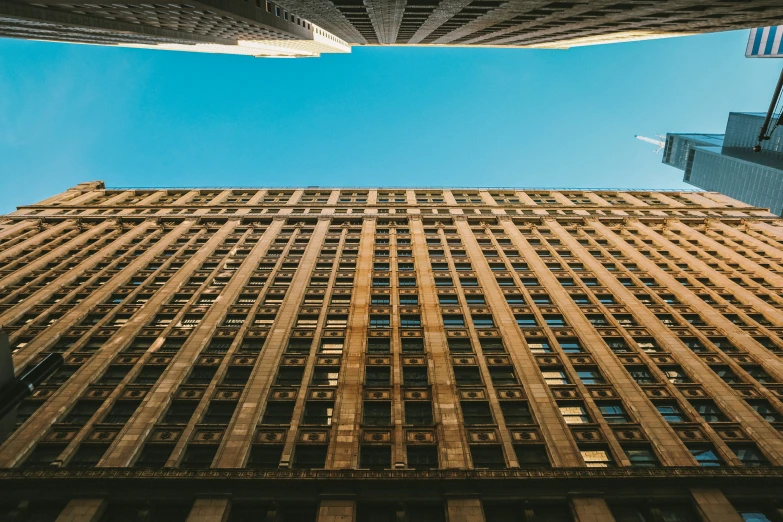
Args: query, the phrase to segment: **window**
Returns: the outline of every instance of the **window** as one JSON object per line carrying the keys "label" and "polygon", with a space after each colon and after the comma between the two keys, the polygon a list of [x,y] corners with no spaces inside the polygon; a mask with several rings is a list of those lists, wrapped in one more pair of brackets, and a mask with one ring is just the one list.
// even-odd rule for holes
{"label": "window", "polygon": [[369,426],[387,426],[391,424],[391,403],[384,401],[364,401],[363,418],[363,424]]}
{"label": "window", "polygon": [[464,319],[462,315],[454,314],[449,314],[447,315],[443,315],[443,320],[445,328],[461,328],[465,326]]}
{"label": "window", "polygon": [[747,400],[748,404],[760,415],[768,422],[779,422],[783,421],[783,416],[767,401],[763,399],[756,399],[752,400]]}
{"label": "window", "polygon": [[308,445],[300,444],[295,447],[292,466],[295,469],[318,469],[323,468],[325,464],[328,446],[324,445]]}
{"label": "window", "polygon": [[452,339],[448,339],[448,347],[450,352],[457,353],[469,353],[473,352],[473,349],[470,340],[466,339]]}
{"label": "window", "polygon": [[102,422],[114,424],[123,424],[127,422],[141,403],[140,401],[118,400],[112,407],[108,414],[104,417]]}
{"label": "window", "polygon": [[423,387],[428,386],[429,382],[428,380],[427,369],[425,366],[403,366],[403,385],[414,387]]}
{"label": "window", "polygon": [[441,294],[438,297],[440,305],[444,306],[455,305],[459,305],[458,299],[456,295]]}
{"label": "window", "polygon": [[584,385],[589,385],[604,384],[605,380],[598,370],[594,369],[578,369],[576,372],[578,377]]}
{"label": "window", "polygon": [[405,354],[424,354],[424,345],[423,340],[419,339],[402,339],[401,343],[402,353]]}
{"label": "window", "polygon": [[493,384],[497,386],[514,385],[518,382],[512,367],[508,366],[493,366],[489,368],[490,377]]}
{"label": "window", "polygon": [[281,444],[256,444],[252,446],[246,467],[257,469],[273,469],[277,468],[281,459],[284,446]]}
{"label": "window", "polygon": [[576,404],[567,404],[565,405],[560,405],[559,408],[561,414],[567,424],[584,424],[590,422],[590,418],[585,410],[584,406]]}
{"label": "window", "polygon": [[471,425],[494,424],[494,422],[489,405],[489,403],[482,401],[462,401],[461,406],[464,422],[467,425]]}
{"label": "window", "polygon": [[473,467],[477,469],[502,469],[506,467],[505,459],[500,445],[490,444],[486,445],[470,445],[470,451],[473,463]]}
{"label": "window", "polygon": [[374,305],[389,305],[390,303],[390,297],[387,295],[372,295],[371,298],[371,304]]}
{"label": "window", "polygon": [[517,325],[522,328],[533,327],[537,326],[537,322],[535,316],[532,314],[515,314],[515,317]]}
{"label": "window", "polygon": [[480,338],[480,345],[483,352],[487,354],[500,353],[505,353],[505,349],[501,338],[487,337],[489,338]]}
{"label": "window", "polygon": [[491,315],[473,315],[472,318],[473,323],[476,328],[493,328],[495,325],[493,319]]}
{"label": "window", "polygon": [[755,445],[751,444],[729,444],[729,447],[742,462],[745,466],[752,467],[760,467],[769,465],[769,463],[765,456],[761,453]]}
{"label": "window", "polygon": [[66,447],[64,444],[55,444],[39,443],[22,465],[23,468],[41,469],[49,468],[51,465],[59,456]]}
{"label": "window", "polygon": [[526,402],[522,401],[500,401],[501,410],[506,424],[510,424],[514,425],[521,424],[533,424],[533,420],[532,415]]}
{"label": "window", "polygon": [[61,422],[74,425],[85,425],[100,407],[102,405],[102,401],[88,400],[81,399],[83,400],[78,400],[74,406]]}
{"label": "window", "polygon": [[562,370],[547,370],[541,372],[545,380],[546,384],[551,385],[565,385],[569,384],[569,382],[566,373]]}
{"label": "window", "polygon": [[427,446],[421,445],[417,446],[409,445],[407,448],[407,467],[410,469],[433,469],[438,467],[438,461],[437,446]]}
{"label": "window", "polygon": [[547,454],[545,446],[536,444],[516,444],[514,448],[520,467],[524,469],[528,468],[547,468],[551,467],[551,464]]}
{"label": "window", "polygon": [[213,401],[209,403],[206,413],[200,421],[205,424],[212,424],[225,425],[229,423],[237,406],[237,402],[233,401]]}
{"label": "window", "polygon": [[600,403],[596,403],[603,417],[608,424],[621,423],[628,423],[632,421],[624,409],[621,403],[617,402],[604,402]]}
{"label": "window", "polygon": [[299,367],[284,367],[279,369],[275,383],[276,386],[296,386],[300,385],[304,374],[304,369]]}
{"label": "window", "polygon": [[331,423],[333,412],[333,403],[321,401],[310,401],[305,404],[303,419],[303,424],[312,425],[320,425],[329,426]]}
{"label": "window", "polygon": [[337,386],[339,375],[339,367],[315,367],[312,378],[312,385],[317,386]]}
{"label": "window", "polygon": [[183,458],[180,464],[180,468],[209,468],[216,455],[218,447],[217,445],[189,444],[185,450]]}
{"label": "window", "polygon": [[691,381],[689,377],[685,373],[681,367],[677,366],[667,366],[660,369],[665,375],[667,379],[670,383],[675,384],[690,383]]}
{"label": "window", "polygon": [[399,297],[400,305],[405,306],[416,306],[419,304],[417,295],[404,294]]}
{"label": "window", "polygon": [[454,368],[455,379],[457,386],[474,386],[483,384],[478,367],[466,366],[460,366]]}
{"label": "window", "polygon": [[195,412],[199,402],[195,400],[173,400],[169,408],[163,419],[163,424],[187,424],[192,416]]}
{"label": "window", "polygon": [[657,383],[657,380],[650,372],[646,367],[632,366],[634,367],[627,367],[627,369],[633,379],[639,384],[653,384]]}
{"label": "window", "polygon": [[700,467],[719,467],[723,465],[723,462],[712,447],[703,445],[696,446],[689,446],[688,449]]}
{"label": "window", "polygon": [[703,417],[706,422],[727,422],[728,418],[724,414],[712,400],[703,400],[701,401],[692,401],[692,405],[697,412]]}
{"label": "window", "polygon": [[400,326],[404,328],[408,327],[409,328],[416,328],[421,327],[421,319],[419,315],[406,314],[400,317]]}
{"label": "window", "polygon": [[552,351],[551,347],[548,341],[540,339],[532,339],[528,341],[528,345],[532,353],[536,354],[540,354],[551,353]]}
{"label": "window", "polygon": [[430,402],[420,401],[404,401],[405,415],[405,423],[414,426],[428,426],[433,424],[433,419],[432,408]]}
{"label": "window", "polygon": [[591,448],[582,450],[580,452],[587,467],[598,468],[608,468],[614,466],[614,462],[608,450],[601,448]]}
{"label": "window", "polygon": [[290,424],[294,409],[295,403],[292,401],[287,401],[283,402],[268,402],[261,424],[267,425]]}
{"label": "window", "polygon": [[67,465],[70,468],[91,468],[98,464],[98,463],[105,453],[109,446],[108,444],[85,443],[80,445],[78,449]]}
{"label": "window", "polygon": [[159,469],[163,467],[167,461],[174,447],[174,444],[160,444],[148,443],[143,447],[140,455],[134,465],[137,468],[142,468]]}
{"label": "window", "polygon": [[365,385],[369,387],[384,387],[389,386],[391,372],[389,367],[385,366],[367,366],[365,374]]}
{"label": "window", "polygon": [[584,351],[580,343],[577,339],[563,339],[558,342],[562,350],[566,353],[583,353]]}
{"label": "window", "polygon": [[688,419],[682,411],[679,406],[673,403],[656,403],[656,408],[666,421],[670,423],[679,423],[686,422]]}
{"label": "window", "polygon": [[649,447],[635,447],[633,446],[624,448],[624,450],[633,467],[656,467],[660,466],[660,463],[652,449]]}
{"label": "window", "polygon": [[544,319],[547,325],[551,327],[563,327],[567,325],[565,320],[562,315],[556,314],[545,314]]}
{"label": "window", "polygon": [[365,446],[360,447],[360,468],[379,470],[391,468],[391,446],[379,445]]}
{"label": "window", "polygon": [[368,339],[368,349],[367,347],[368,354],[390,354],[390,340],[385,338],[372,337]]}
{"label": "window", "polygon": [[370,328],[388,328],[390,324],[390,319],[388,315],[378,315],[374,314],[370,316]]}

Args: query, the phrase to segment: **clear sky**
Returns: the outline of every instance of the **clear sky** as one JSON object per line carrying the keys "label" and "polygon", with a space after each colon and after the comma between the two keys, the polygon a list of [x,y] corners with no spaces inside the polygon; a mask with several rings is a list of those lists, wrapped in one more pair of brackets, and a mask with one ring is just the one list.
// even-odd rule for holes
{"label": "clear sky", "polygon": [[478,186],[680,188],[682,172],[662,165],[652,146],[635,140],[633,135],[672,132],[723,132],[728,111],[766,111],[783,60],[744,59],[747,31],[581,48],[566,51],[544,50],[451,49],[356,47],[351,55],[326,55],[317,59],[281,60],[7,40],[0,40],[0,212],[12,211],[15,205],[34,202],[86,180],[104,180],[108,186]]}

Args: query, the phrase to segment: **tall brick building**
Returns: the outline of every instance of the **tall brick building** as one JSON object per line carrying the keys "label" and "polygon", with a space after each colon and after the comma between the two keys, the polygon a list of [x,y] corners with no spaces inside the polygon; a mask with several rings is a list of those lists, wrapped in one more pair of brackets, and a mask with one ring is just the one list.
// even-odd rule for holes
{"label": "tall brick building", "polygon": [[355,189],[109,189],[93,181],[0,218],[0,323],[10,336],[18,371],[50,352],[62,353],[66,364],[18,408],[18,426],[0,448],[0,518],[27,521],[508,522],[690,522],[781,521],[783,493],[783,220],[717,193],[603,190]]}

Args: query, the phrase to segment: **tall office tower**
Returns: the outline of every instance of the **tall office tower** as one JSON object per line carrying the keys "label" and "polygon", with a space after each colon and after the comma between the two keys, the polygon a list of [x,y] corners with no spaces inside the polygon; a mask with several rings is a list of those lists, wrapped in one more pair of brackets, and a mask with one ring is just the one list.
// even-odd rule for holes
{"label": "tall office tower", "polygon": [[98,182],[84,184],[0,219],[0,321],[10,335],[19,372],[50,352],[62,353],[66,364],[18,408],[18,426],[0,448],[0,513],[8,520],[46,521],[489,522],[700,522],[781,521],[783,494],[783,220],[715,193],[600,190],[268,189],[159,190],[107,189]]}
{"label": "tall office tower", "polygon": [[363,0],[278,0],[276,4],[260,0],[201,0],[184,4],[157,4],[133,2],[102,4],[53,0],[1,0],[0,5],[0,36],[22,38],[237,54],[311,56],[323,52],[347,52],[351,45],[417,45],[558,48],[637,40],[776,25],[783,17],[783,4],[778,0],[648,0],[619,3],[613,0],[581,0],[572,2],[521,0]]}
{"label": "tall office tower", "polygon": [[322,53],[350,53],[350,45],[312,22],[301,17],[296,7],[290,10],[265,0],[205,0],[183,4],[156,4],[139,2],[104,4],[50,0],[42,2],[19,0],[0,0],[0,37],[5,37],[101,45],[267,57],[318,57]]}
{"label": "tall office tower", "polygon": [[769,141],[762,142],[762,152],[753,152],[764,118],[765,114],[745,113],[730,113],[725,134],[667,134],[662,162],[684,171],[684,181],[702,189],[720,192],[751,205],[770,209],[774,214],[783,215],[783,127],[779,127],[773,132]]}

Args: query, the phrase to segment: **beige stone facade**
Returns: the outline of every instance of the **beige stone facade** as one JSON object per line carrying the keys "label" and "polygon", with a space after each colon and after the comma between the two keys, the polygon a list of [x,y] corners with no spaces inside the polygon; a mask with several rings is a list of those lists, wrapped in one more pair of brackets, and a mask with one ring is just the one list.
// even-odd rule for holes
{"label": "beige stone facade", "polygon": [[654,522],[783,521],[783,220],[715,193],[605,190],[437,189],[109,189],[93,181],[0,218],[0,326],[9,334],[19,372],[52,351],[63,355],[66,364],[19,407],[17,427],[0,448],[0,520],[58,521],[479,522]]}

